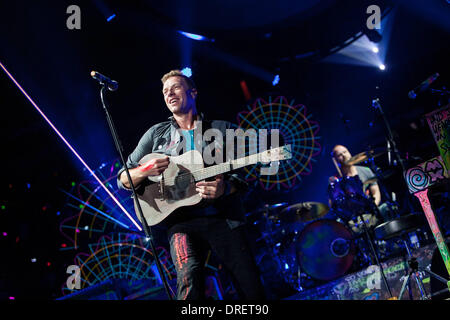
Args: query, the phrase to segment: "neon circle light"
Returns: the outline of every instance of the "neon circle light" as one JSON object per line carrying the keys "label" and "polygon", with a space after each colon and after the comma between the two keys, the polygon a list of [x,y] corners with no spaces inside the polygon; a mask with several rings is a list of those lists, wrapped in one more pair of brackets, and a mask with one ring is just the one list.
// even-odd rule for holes
{"label": "neon circle light", "polygon": [[311,119],[312,115],[307,113],[307,108],[301,104],[294,105],[294,101],[288,102],[287,98],[283,96],[279,96],[274,99],[269,97],[268,101],[261,98],[256,99],[252,106],[247,106],[247,110],[242,111],[237,115],[238,127],[244,130],[252,128],[256,130],[263,129],[267,129],[268,133],[271,129],[278,129],[281,137],[286,145],[291,144],[292,159],[280,161],[278,173],[274,175],[268,175],[264,176],[259,174],[259,170],[257,165],[244,168],[246,174],[245,179],[249,182],[254,182],[255,186],[259,184],[264,190],[270,190],[275,187],[279,190],[282,188],[288,189],[293,187],[301,181],[301,176],[308,175],[312,172],[312,162],[317,161],[313,158],[321,153],[321,146],[318,141],[321,138],[317,135],[320,128],[319,123]]}

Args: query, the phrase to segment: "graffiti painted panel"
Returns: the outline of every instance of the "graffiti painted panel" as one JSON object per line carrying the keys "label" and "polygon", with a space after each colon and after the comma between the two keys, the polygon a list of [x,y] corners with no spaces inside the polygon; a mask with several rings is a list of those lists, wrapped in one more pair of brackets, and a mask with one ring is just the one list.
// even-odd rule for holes
{"label": "graffiti painted panel", "polygon": [[448,171],[443,161],[441,156],[439,156],[428,160],[416,166],[409,169],[405,172],[405,179],[409,189],[409,193],[415,193],[424,190],[433,185],[437,183],[444,182],[449,176]]}
{"label": "graffiti painted panel", "polygon": [[445,107],[439,110],[433,112],[427,115],[426,114],[426,118],[434,138],[439,150],[441,156],[448,170],[450,167],[450,104]]}

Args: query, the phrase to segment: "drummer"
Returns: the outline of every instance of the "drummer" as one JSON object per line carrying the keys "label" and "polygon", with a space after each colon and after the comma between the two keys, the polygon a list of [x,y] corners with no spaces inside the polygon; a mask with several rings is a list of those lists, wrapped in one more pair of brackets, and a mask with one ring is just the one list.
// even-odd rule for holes
{"label": "drummer", "polygon": [[[348,149],[342,145],[336,145],[332,151],[332,156],[339,172],[336,175],[329,178],[329,183],[332,183],[338,180],[340,176],[344,176],[351,177],[358,176],[363,184],[363,191],[367,197],[371,197],[377,207],[380,206],[381,200],[381,194],[380,189],[375,178],[374,180],[375,175],[371,169],[367,167],[347,163],[352,156]],[[374,226],[379,222],[375,214],[367,213],[362,215],[368,226]],[[355,231],[360,231],[359,225],[362,223],[359,217],[356,221],[349,221],[349,225]],[[329,199],[330,207],[333,207],[332,199]]]}

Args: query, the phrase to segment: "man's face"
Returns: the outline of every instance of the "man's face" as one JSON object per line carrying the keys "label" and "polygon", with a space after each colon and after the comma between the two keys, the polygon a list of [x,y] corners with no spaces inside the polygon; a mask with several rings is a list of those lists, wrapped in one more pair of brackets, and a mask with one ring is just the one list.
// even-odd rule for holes
{"label": "man's face", "polygon": [[334,150],[334,157],[338,163],[343,164],[348,161],[351,157],[351,155],[347,148],[343,146],[336,146]]}
{"label": "man's face", "polygon": [[181,114],[189,112],[194,106],[195,102],[196,90],[194,89],[188,89],[188,86],[185,80],[181,77],[177,76],[173,76],[166,80],[163,86],[163,91],[164,100],[166,104],[170,111],[174,114]]}

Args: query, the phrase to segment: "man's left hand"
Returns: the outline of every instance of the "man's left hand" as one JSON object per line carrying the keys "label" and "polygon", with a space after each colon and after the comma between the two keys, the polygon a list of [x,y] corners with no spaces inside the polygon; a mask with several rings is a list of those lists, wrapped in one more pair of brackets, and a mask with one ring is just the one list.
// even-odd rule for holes
{"label": "man's left hand", "polygon": [[223,175],[217,175],[214,181],[204,181],[196,183],[196,191],[200,194],[203,199],[214,199],[218,198],[223,195],[223,194],[225,190],[225,184]]}

